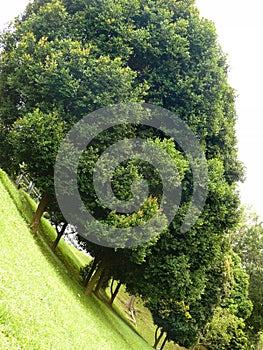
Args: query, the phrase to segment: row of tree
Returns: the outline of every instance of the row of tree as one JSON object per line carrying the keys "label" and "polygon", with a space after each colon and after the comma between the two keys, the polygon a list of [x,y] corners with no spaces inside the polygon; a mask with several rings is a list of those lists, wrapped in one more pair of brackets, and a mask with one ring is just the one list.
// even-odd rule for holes
{"label": "row of tree", "polygon": [[[190,349],[227,349],[232,350],[261,349],[262,345],[263,319],[263,262],[262,258],[263,248],[263,228],[258,216],[245,208],[238,228],[229,235],[229,242],[231,246],[225,264],[223,285],[224,289],[218,305],[214,308],[212,319],[199,329],[197,343]],[[162,282],[158,284],[161,276],[151,274],[152,281],[147,281],[147,290],[150,294],[145,293],[144,299],[152,314],[157,325],[154,348],[162,341],[163,347],[169,337],[165,337],[164,327],[159,326],[167,321],[167,329],[171,329],[171,321],[179,334],[184,331],[179,327],[180,317],[179,308],[186,319],[192,317],[188,306],[182,303],[175,308],[171,300],[163,299],[164,295]],[[131,293],[141,296],[136,289],[142,268],[147,267],[144,262],[136,274],[132,273],[129,280],[125,279],[128,275],[126,271],[122,271],[123,275],[116,275],[116,269],[109,274],[102,274],[102,278],[95,289],[94,293],[98,295],[99,288],[108,286],[108,282],[114,275],[119,281],[113,289],[114,278],[111,282],[111,298],[108,304],[112,305],[122,284],[126,284],[126,288]],[[88,281],[94,271],[96,260],[83,271],[84,285]],[[153,283],[159,287],[159,297],[153,289]],[[157,299],[153,304],[152,302],[153,292]],[[134,277],[136,288],[131,283]],[[172,281],[166,284],[171,288]],[[140,282],[140,288],[145,285]],[[160,265],[161,259],[157,259]],[[181,320],[181,326],[185,322]],[[187,338],[189,333],[185,333]]]}
{"label": "row of tree", "polygon": [[[208,168],[208,194],[204,209],[193,227],[184,234],[180,228],[190,204],[193,191],[193,175],[188,159],[177,143],[166,134],[138,123],[119,125],[98,135],[82,154],[78,168],[79,193],[87,209],[97,220],[119,228],[125,228],[143,224],[161,209],[162,187],[160,176],[152,166],[137,159],[128,160],[117,167],[112,180],[112,187],[117,198],[126,201],[132,198],[131,185],[134,180],[147,179],[151,194],[136,212],[125,214],[110,210],[99,201],[93,185],[94,167],[100,156],[109,146],[121,140],[139,137],[165,150],[178,170],[183,189],[180,207],[168,228],[159,233],[157,221],[154,236],[145,243],[131,248],[110,248],[85,240],[86,248],[95,257],[86,280],[86,295],[99,290],[105,280],[112,278],[125,285],[128,291],[142,298],[151,312],[155,323],[171,340],[185,346],[194,344],[217,310],[209,329],[207,339],[213,338],[212,329],[223,313],[233,318],[248,318],[247,279],[241,270],[239,261],[232,251],[229,242],[229,232],[235,232],[239,222],[239,200],[236,184],[242,177],[242,167],[238,160],[234,128],[235,124],[234,93],[227,81],[227,64],[217,40],[215,28],[211,22],[200,17],[193,0],[89,0],[33,0],[22,15],[1,34],[0,85],[0,136],[1,144],[0,165],[11,175],[16,174],[22,161],[42,195],[37,211],[31,226],[36,236],[40,218],[45,210],[49,211],[54,222],[62,226],[56,245],[67,223],[58,206],[54,189],[54,168],[58,149],[67,132],[85,115],[102,107],[124,102],[146,102],[167,108],[188,124],[196,136],[206,156]],[[80,238],[95,228],[84,222],[78,228]],[[245,306],[233,311],[231,299],[243,298]],[[67,182],[61,184],[66,200],[72,200]],[[236,331],[242,328],[242,321]],[[171,183],[178,180],[170,178]]]}

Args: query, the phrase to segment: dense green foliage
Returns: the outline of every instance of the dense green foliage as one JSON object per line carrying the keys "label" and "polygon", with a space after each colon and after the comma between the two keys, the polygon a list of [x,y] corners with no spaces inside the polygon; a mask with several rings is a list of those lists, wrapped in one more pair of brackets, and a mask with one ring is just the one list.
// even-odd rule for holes
{"label": "dense green foliage", "polygon": [[259,341],[260,335],[263,331],[263,228],[258,216],[253,213],[245,213],[244,219],[236,233],[232,237],[234,249],[241,257],[242,264],[250,279],[249,290],[249,296],[253,304],[253,308],[251,316],[246,321],[247,330],[253,342],[257,343]]}
{"label": "dense green foliage", "polygon": [[251,349],[245,325],[246,320],[250,317],[253,308],[251,300],[249,300],[249,277],[243,269],[242,267],[241,260],[237,254],[232,251],[229,256],[226,262],[226,271],[228,278],[228,283],[225,284],[225,291],[219,306],[215,309],[213,317],[210,323],[205,326],[199,338],[199,342],[205,345],[207,349],[214,349],[218,348],[228,350],[236,349],[245,350]]}
{"label": "dense green foliage", "polygon": [[[79,171],[80,192],[86,205],[97,218],[125,227],[134,221],[141,222],[148,218],[149,212],[159,210],[159,185],[152,189],[145,210],[124,217],[118,213],[105,211],[90,189],[90,179],[82,175],[92,174],[94,164],[101,152],[121,137],[143,136],[150,142],[158,142],[175,155],[175,162],[182,176],[183,190],[181,205],[177,215],[169,227],[148,244],[130,250],[105,248],[87,242],[87,246],[96,259],[95,272],[88,291],[90,293],[104,270],[127,285],[128,289],[144,299],[152,313],[155,323],[167,333],[168,339],[189,346],[195,342],[199,332],[212,317],[214,307],[219,303],[224,292],[226,254],[229,249],[226,238],[229,231],[234,229],[239,219],[236,183],[242,176],[241,166],[237,160],[235,132],[234,92],[227,82],[227,66],[212,23],[200,17],[193,1],[153,0],[90,0],[36,0],[31,3],[22,17],[2,36],[1,43],[2,50],[0,64],[0,117],[1,165],[11,173],[24,161],[26,169],[33,178],[40,190],[49,195],[39,212],[39,216],[53,199],[53,176],[55,156],[60,142],[68,129],[84,115],[101,107],[120,102],[139,101],[160,105],[174,112],[188,124],[198,139],[207,157],[209,180],[206,204],[194,227],[184,234],[180,232],[180,227],[189,206],[193,190],[192,173],[179,146],[162,133],[143,129],[141,125],[123,126],[115,131],[114,140],[107,133],[99,138],[84,152]],[[145,173],[152,175],[153,169],[138,162],[131,161],[117,168],[113,186],[119,198],[126,199],[130,197],[131,177],[151,179],[138,170],[143,165]],[[9,169],[10,160],[15,169]]]}
{"label": "dense green foliage", "polygon": [[234,315],[227,309],[223,309],[219,307],[215,310],[214,316],[209,326],[205,339],[205,343],[206,349],[211,350],[215,349],[234,350],[248,350],[252,348],[249,345],[247,337],[245,333],[245,325],[244,321],[240,318]]}

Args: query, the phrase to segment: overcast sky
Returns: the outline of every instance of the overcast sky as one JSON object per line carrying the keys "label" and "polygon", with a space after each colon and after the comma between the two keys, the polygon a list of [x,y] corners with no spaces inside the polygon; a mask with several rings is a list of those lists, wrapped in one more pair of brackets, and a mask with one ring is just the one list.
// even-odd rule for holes
{"label": "overcast sky", "polygon": [[[244,204],[251,204],[259,215],[263,218],[263,168],[262,164],[263,152],[263,107],[262,103],[263,99],[263,70],[262,66],[263,58],[263,41],[262,0],[250,0],[249,2],[245,0],[196,0],[197,7],[200,9],[201,15],[214,21],[216,26],[219,37],[219,41],[225,52],[228,53],[228,61],[231,68],[229,74],[229,81],[236,90],[238,95],[236,106],[238,117],[237,130],[237,134],[239,142],[239,157],[245,164],[247,168],[247,178],[245,183],[241,185],[241,197]],[[1,1],[0,10],[0,28],[3,28],[4,24],[23,11],[29,0],[9,0],[6,2]]]}
{"label": "overcast sky", "polygon": [[247,168],[246,181],[241,186],[241,197],[243,202],[254,206],[254,208],[263,220],[263,106],[263,70],[262,66],[263,60],[263,42],[262,38],[263,32],[263,24],[262,17],[263,9],[261,0],[253,0],[249,1],[241,0],[197,0],[196,3],[202,15],[207,18],[212,19],[215,23],[219,37],[219,41],[225,52],[228,52],[228,61],[231,68],[229,74],[229,81],[236,90],[238,95],[236,106],[238,117],[238,121],[236,126],[239,143],[239,156]]}

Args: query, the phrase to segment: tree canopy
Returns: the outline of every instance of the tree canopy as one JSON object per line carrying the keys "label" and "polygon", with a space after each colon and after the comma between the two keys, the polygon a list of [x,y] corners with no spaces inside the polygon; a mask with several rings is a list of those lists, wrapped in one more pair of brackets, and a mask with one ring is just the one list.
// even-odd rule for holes
{"label": "tree canopy", "polygon": [[254,213],[249,211],[245,211],[243,219],[237,231],[232,236],[232,242],[234,249],[241,258],[242,264],[250,279],[249,288],[249,296],[253,304],[253,309],[250,316],[246,321],[247,331],[254,344],[259,341],[260,334],[263,330],[263,228],[258,216]]}
{"label": "tree canopy", "polygon": [[[213,23],[201,17],[192,0],[89,0],[34,0],[25,11],[1,36],[0,82],[0,117],[1,165],[11,173],[17,171],[19,163],[24,162],[26,168],[43,194],[46,201],[39,209],[39,217],[54,197],[54,165],[58,148],[67,131],[85,115],[102,107],[122,102],[145,102],[167,108],[187,124],[195,134],[207,158],[208,174],[208,195],[203,211],[192,228],[186,233],[181,233],[180,228],[191,201],[193,190],[193,174],[182,149],[175,140],[170,140],[165,134],[151,128],[145,129],[141,124],[117,127],[113,136],[108,132],[98,137],[84,153],[80,163],[78,177],[83,201],[97,219],[104,220],[114,225],[131,225],[133,219],[139,223],[147,219],[150,211],[160,211],[158,176],[153,179],[146,210],[126,215],[103,208],[91,187],[91,178],[85,175],[92,174],[95,162],[105,149],[121,138],[141,137],[160,146],[174,156],[174,161],[182,178],[182,196],[179,210],[168,228],[145,246],[128,250],[105,248],[86,241],[87,246],[97,260],[97,270],[94,274],[93,284],[105,268],[110,269],[112,275],[127,284],[127,288],[143,297],[152,312],[155,323],[166,332],[169,339],[188,346],[195,342],[199,331],[212,316],[214,307],[219,303],[224,289],[224,262],[228,251],[227,234],[236,227],[239,219],[238,209],[239,201],[236,182],[242,179],[242,167],[237,158],[237,148],[234,128],[236,117],[234,105],[234,92],[227,82],[227,65],[225,57],[217,41],[217,36]],[[112,183],[116,196],[124,201],[130,198],[131,177],[152,179],[153,169],[139,161],[132,160],[120,165],[116,170]],[[123,261],[127,263],[128,268],[120,271]],[[37,219],[33,226],[37,230]]]}

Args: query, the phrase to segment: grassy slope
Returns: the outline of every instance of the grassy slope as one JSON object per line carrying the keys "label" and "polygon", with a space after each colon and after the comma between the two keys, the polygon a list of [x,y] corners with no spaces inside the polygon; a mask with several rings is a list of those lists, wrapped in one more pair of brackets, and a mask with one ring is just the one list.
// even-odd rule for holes
{"label": "grassy slope", "polygon": [[[83,289],[69,276],[74,272],[64,266],[56,256],[50,252],[45,242],[36,242],[32,237],[31,233],[10,196],[10,192],[20,208],[26,207],[25,199],[15,189],[11,187],[2,172],[0,175],[9,190],[9,195],[0,181],[0,242],[1,246],[0,267],[0,349],[20,349],[85,350],[117,349],[126,350],[152,349],[152,348],[105,305],[94,297],[88,299],[84,296]],[[69,255],[73,254],[79,261],[87,259],[71,249]],[[63,241],[60,249],[61,255],[63,250]]]}
{"label": "grassy slope", "polygon": [[[11,183],[6,174],[0,169],[0,180],[3,184],[16,205],[21,215],[27,223],[31,222],[35,211],[37,206],[34,200],[22,190],[18,191],[15,186]],[[75,248],[69,245],[62,239],[59,244],[56,250],[56,254],[59,258],[64,264],[66,266],[72,277],[79,278],[79,270],[80,266],[85,266],[90,260],[90,258],[80,252]],[[56,232],[48,221],[44,219],[41,220],[40,228],[41,236],[45,237],[45,242],[42,243],[47,242],[49,246],[51,246],[56,237]]]}

